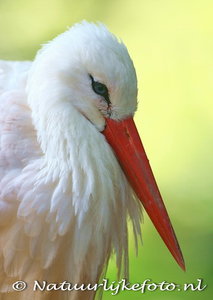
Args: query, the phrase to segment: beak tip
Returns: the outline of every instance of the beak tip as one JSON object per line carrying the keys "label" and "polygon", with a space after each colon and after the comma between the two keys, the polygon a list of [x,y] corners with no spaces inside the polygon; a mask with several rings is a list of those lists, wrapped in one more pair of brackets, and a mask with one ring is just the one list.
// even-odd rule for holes
{"label": "beak tip", "polygon": [[176,247],[172,247],[174,248],[172,250],[169,246],[168,248],[173,257],[177,263],[184,272],[186,271],[186,268],[184,258],[181,250],[175,235],[174,236],[176,240]]}
{"label": "beak tip", "polygon": [[179,259],[175,258],[175,259],[180,267],[185,273],[186,271],[186,266],[184,260],[184,259],[181,252],[179,253],[181,253],[181,257],[177,258]]}
{"label": "beak tip", "polygon": [[186,269],[185,262],[183,261],[178,263],[181,269],[185,272],[186,272]]}

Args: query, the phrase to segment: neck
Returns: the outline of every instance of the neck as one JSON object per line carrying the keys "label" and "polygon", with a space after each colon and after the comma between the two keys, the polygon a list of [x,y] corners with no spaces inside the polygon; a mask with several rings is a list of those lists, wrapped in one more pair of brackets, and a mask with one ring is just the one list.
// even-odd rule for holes
{"label": "neck", "polygon": [[[78,232],[85,232],[84,236],[95,245],[94,249],[97,249],[103,252],[103,258],[105,255],[105,250],[96,246],[106,244],[106,248],[114,249],[117,257],[119,270],[123,259],[126,266],[127,264],[127,214],[132,219],[135,235],[140,234],[140,210],[138,202],[132,196],[132,192],[114,155],[104,136],[76,109],[72,105],[69,101],[60,99],[60,91],[54,91],[49,85],[49,89],[44,89],[48,86],[41,83],[41,86],[36,84],[34,89],[29,89],[29,101],[32,111],[33,122],[37,132],[39,142],[44,155],[44,162],[42,166],[42,179],[45,179],[41,188],[45,191],[46,183],[54,185],[54,191],[51,199],[50,214],[57,213],[57,226],[62,226],[62,233],[66,232],[69,225],[76,218],[78,221],[76,228],[80,228]],[[75,246],[78,252],[80,248],[78,242],[82,239],[76,238],[75,242]],[[37,85],[40,88],[36,90]],[[44,93],[45,90],[49,92]]]}

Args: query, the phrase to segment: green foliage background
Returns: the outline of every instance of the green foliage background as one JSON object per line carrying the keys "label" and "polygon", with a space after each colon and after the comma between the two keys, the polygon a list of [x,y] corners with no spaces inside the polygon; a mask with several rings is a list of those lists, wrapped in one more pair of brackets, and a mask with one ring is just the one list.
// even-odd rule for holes
{"label": "green foliage background", "polygon": [[[0,58],[5,59],[32,59],[41,44],[51,39],[74,23],[84,19],[91,21],[100,21],[106,24],[112,32],[122,38],[128,48],[136,67],[139,83],[139,107],[135,118],[154,172],[172,220],[184,254],[187,268],[186,274],[180,270],[158,236],[149,219],[145,214],[143,228],[143,245],[139,249],[139,256],[135,255],[132,238],[130,235],[130,282],[135,283],[150,279],[156,283],[164,281],[177,283],[196,282],[199,277],[209,286],[202,292],[179,291],[165,292],[156,291],[143,294],[139,292],[121,292],[116,297],[105,291],[103,299],[156,299],[210,299],[212,292],[212,233],[213,157],[213,20],[213,1],[209,0],[81,0],[0,0]],[[111,281],[116,280],[116,270],[112,260],[107,275]]]}

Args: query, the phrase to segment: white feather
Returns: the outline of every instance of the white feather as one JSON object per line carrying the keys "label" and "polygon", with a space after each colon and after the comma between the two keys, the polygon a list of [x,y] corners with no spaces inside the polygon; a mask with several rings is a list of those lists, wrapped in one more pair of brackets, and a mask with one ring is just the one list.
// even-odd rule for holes
{"label": "white feather", "polygon": [[[104,128],[104,115],[107,105],[91,90],[90,74],[108,86],[112,103],[112,117],[119,120],[135,112],[137,104],[137,84],[134,68],[125,46],[114,37],[104,26],[84,22],[75,26],[43,47],[32,64],[28,62],[0,62],[0,214],[2,218],[0,230],[0,265],[2,265],[0,280],[4,299],[19,299],[20,294],[11,292],[11,281],[24,280],[31,286],[34,280],[46,280],[54,282],[66,280],[70,282],[98,282],[112,252],[116,254],[119,272],[124,264],[124,276],[128,275],[128,261],[127,220],[129,216],[132,221],[135,237],[140,234],[141,208],[128,183],[112,150],[99,130]],[[55,294],[49,293],[34,293],[28,288],[21,297],[40,299],[81,299],[81,292]],[[82,299],[92,299],[94,294],[90,292],[87,297]],[[9,295],[3,294],[10,290]]]}

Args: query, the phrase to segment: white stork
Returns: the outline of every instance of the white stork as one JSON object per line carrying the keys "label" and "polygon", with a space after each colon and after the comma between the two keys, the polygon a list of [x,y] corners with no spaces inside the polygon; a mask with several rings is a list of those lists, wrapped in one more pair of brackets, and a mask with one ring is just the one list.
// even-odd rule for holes
{"label": "white stork", "polygon": [[[0,61],[0,278],[1,300],[23,299],[72,299],[94,299],[95,291],[44,291],[33,291],[34,280],[58,283],[65,281],[72,283],[98,283],[106,268],[110,255],[115,254],[118,273],[125,277],[128,276],[128,241],[127,223],[129,218],[132,222],[135,239],[140,236],[141,202],[169,250],[180,266],[184,269],[184,261],[174,232],[151,170],[133,120],[133,116],[137,107],[137,82],[135,70],[125,45],[106,29],[105,25],[89,23],[85,21],[74,26],[41,48],[33,62],[20,62]],[[19,280],[24,280],[28,285],[24,292],[13,291],[12,285]]]}

